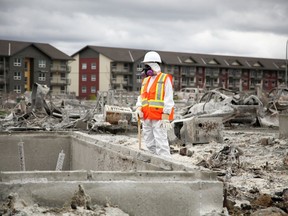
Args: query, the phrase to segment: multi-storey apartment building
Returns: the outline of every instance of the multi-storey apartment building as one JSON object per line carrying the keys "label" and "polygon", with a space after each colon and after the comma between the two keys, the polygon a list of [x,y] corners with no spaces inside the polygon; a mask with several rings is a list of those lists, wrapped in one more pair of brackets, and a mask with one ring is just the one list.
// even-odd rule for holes
{"label": "multi-storey apartment building", "polygon": [[[173,74],[175,91],[185,87],[196,87],[210,89],[221,87],[236,90],[246,91],[255,90],[256,85],[262,85],[263,89],[267,91],[282,84],[285,84],[285,73],[286,63],[284,59],[274,59],[250,57],[232,56],[215,55],[188,53],[159,51],[155,50],[160,54],[163,62],[161,63],[162,72]],[[141,63],[147,50],[123,48],[119,48],[95,46],[87,46],[71,56],[76,60],[72,64],[72,74],[76,77],[71,79],[72,83],[69,90],[74,92],[81,98],[89,98],[89,96],[94,94],[98,91],[106,91],[109,89],[125,89],[128,91],[135,91],[140,89],[141,85],[141,78],[140,73],[143,66]]]}
{"label": "multi-storey apartment building", "polygon": [[87,46],[71,56],[76,60],[71,63],[71,81],[70,92],[74,92],[81,98],[88,98],[93,95],[98,91],[106,91],[110,89],[125,89],[128,91],[134,91],[140,85],[141,79],[136,80],[136,72],[141,72],[140,63],[141,59],[145,54],[144,50],[127,49],[121,48],[116,48],[93,46]]}
{"label": "multi-storey apartment building", "polygon": [[18,41],[0,40],[0,93],[7,93],[11,92],[22,93],[26,91],[31,91],[34,83],[44,84],[48,86],[53,94],[67,93],[67,87],[70,82],[68,75],[70,73],[70,69],[68,62],[74,59],[49,44],[42,43],[26,42]]}

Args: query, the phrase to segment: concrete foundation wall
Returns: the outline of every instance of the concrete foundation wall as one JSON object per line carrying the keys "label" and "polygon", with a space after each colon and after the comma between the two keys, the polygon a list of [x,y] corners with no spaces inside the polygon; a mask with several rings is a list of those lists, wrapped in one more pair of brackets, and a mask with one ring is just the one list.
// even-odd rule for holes
{"label": "concrete foundation wall", "polygon": [[71,138],[69,134],[61,133],[51,133],[47,132],[43,133],[12,132],[10,133],[0,133],[0,171],[20,171],[20,156],[18,150],[18,143],[22,141],[23,142],[24,150],[25,165],[26,171],[39,170],[55,170],[58,158],[59,153],[63,150],[66,155],[66,159],[63,164],[63,170],[70,170],[70,142]]}
{"label": "concrete foundation wall", "polygon": [[53,171],[55,170],[59,154],[62,150],[65,154],[65,158],[62,170],[87,170],[104,171],[147,170],[165,170],[169,171],[174,170],[194,170],[196,167],[188,167],[174,161],[167,161],[143,151],[139,152],[126,147],[98,140],[86,134],[79,132],[68,133],[42,132],[24,133],[26,132],[14,132],[10,133],[0,133],[0,171],[21,171],[20,166],[20,156],[18,150],[18,144],[21,140],[24,144],[24,154],[26,171],[32,171],[37,170],[41,171],[48,170]]}
{"label": "concrete foundation wall", "polygon": [[71,148],[71,170],[77,170],[81,169],[102,171],[137,170],[165,170],[169,171],[174,170],[194,170],[196,167],[186,167],[176,162],[164,160],[142,151],[141,152],[130,149],[123,146],[117,145],[92,138],[88,135],[81,133],[76,132],[72,135]]}
{"label": "concrete foundation wall", "polygon": [[[104,205],[108,202],[111,206],[116,205],[121,209],[130,215],[144,216],[151,215],[183,216],[190,215],[197,216],[214,210],[220,212],[222,208],[222,195],[223,187],[221,183],[212,179],[206,174],[202,175],[201,172],[184,172],[180,171],[176,172],[157,172],[153,171],[145,172],[88,172],[80,171],[79,173],[75,171],[68,175],[63,172],[62,179],[58,181],[59,178],[56,172],[40,172],[36,177],[32,173],[1,173],[2,182],[0,183],[1,201],[12,192],[17,192],[20,198],[25,197],[25,202],[36,203],[42,206],[46,206],[61,207],[65,204],[69,204],[73,196],[74,192],[78,190],[78,184],[83,185],[86,194],[90,196],[92,203]],[[77,181],[72,180],[77,177]],[[24,182],[26,186],[21,186]],[[11,174],[14,175],[11,179]]]}

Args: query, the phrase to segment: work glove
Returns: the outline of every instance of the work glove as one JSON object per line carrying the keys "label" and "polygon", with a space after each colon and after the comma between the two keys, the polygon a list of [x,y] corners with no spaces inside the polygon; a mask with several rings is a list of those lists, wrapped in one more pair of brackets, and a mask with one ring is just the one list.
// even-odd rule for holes
{"label": "work glove", "polygon": [[167,130],[168,131],[172,129],[173,127],[171,123],[170,122],[169,118],[169,114],[162,114],[162,118],[160,126],[161,127]]}
{"label": "work glove", "polygon": [[137,118],[138,116],[141,120],[143,117],[142,107],[138,107],[136,110]]}

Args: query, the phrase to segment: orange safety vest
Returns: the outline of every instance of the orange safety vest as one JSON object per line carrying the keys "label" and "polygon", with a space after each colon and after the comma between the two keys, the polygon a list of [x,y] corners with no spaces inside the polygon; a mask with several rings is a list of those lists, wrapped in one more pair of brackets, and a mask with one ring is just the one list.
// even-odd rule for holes
{"label": "orange safety vest", "polygon": [[[162,118],[163,111],[164,105],[165,87],[165,83],[167,78],[171,78],[170,79],[172,83],[172,78],[170,75],[160,72],[157,76],[153,83],[148,92],[147,91],[148,84],[151,77],[150,76],[143,79],[141,90],[142,106],[143,117],[144,119],[157,120],[161,120]],[[174,108],[172,108],[172,110],[169,116],[169,120],[173,120],[174,118]]]}

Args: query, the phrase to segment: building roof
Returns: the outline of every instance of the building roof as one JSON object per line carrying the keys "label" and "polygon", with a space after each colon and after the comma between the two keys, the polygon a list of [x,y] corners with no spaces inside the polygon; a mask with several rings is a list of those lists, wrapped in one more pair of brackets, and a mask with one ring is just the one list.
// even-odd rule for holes
{"label": "building roof", "polygon": [[48,56],[52,59],[57,60],[74,60],[70,56],[64,53],[53,46],[49,44],[45,43],[28,42],[20,41],[19,41],[0,40],[0,56],[12,56],[16,54],[26,48],[30,46],[33,46]]}
{"label": "building roof", "polygon": [[[255,57],[233,56],[216,55],[210,54],[189,53],[166,51],[161,51],[153,50],[158,52],[161,57],[163,63],[168,65],[191,66],[214,67],[230,68],[253,69],[278,70],[285,70],[285,59],[279,59],[259,58]],[[144,56],[149,50],[140,49],[122,48],[111,47],[93,46],[89,45],[80,50],[71,56],[73,56],[87,48],[89,48],[111,59],[112,61],[133,63],[134,62],[144,58]]]}
{"label": "building roof", "polygon": [[139,49],[123,48],[110,47],[96,46],[88,45],[72,55],[72,57],[86,49],[91,49],[98,53],[99,53],[114,61],[121,62],[128,62],[132,63],[138,60],[144,56],[147,51]]}

